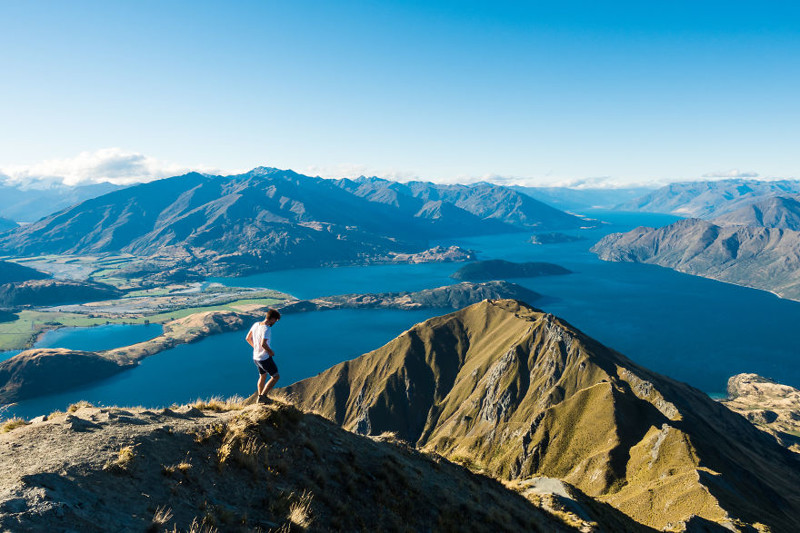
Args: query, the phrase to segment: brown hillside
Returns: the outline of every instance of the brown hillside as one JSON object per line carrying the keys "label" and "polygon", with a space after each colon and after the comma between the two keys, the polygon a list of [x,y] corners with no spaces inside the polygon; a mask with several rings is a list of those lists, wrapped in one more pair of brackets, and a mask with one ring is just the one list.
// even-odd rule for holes
{"label": "brown hillside", "polygon": [[392,430],[419,448],[459,460],[500,479],[521,481],[537,476],[559,478],[612,505],[643,524],[658,528],[674,528],[689,520],[709,521],[749,531],[749,524],[767,524],[775,531],[793,531],[800,518],[800,461],[745,420],[697,390],[637,366],[622,355],[601,345],[560,319],[513,300],[483,301],[454,313],[420,323],[385,346],[286,388],[301,406],[315,410],[351,430],[371,436]]}

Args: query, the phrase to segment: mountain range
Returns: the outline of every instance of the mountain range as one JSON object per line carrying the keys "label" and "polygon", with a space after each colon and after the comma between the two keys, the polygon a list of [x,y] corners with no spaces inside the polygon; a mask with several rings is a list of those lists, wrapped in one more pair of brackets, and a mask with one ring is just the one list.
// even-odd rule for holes
{"label": "mountain range", "polygon": [[329,180],[301,175],[291,171],[260,167],[243,175],[212,176],[193,173],[126,188],[86,201],[0,236],[0,250],[15,255],[54,254],[85,254],[124,252],[140,256],[173,257],[185,267],[199,272],[231,275],[290,267],[358,263],[388,252],[407,252],[424,250],[429,239],[527,230],[531,228],[580,228],[597,223],[558,211],[517,192],[490,184],[454,186],[417,182],[401,184],[373,178],[354,180]]}
{"label": "mountain range", "polygon": [[661,228],[640,227],[625,233],[609,234],[590,249],[603,260],[654,264],[674,269],[678,271],[769,291],[786,298],[800,300],[800,208],[800,203],[793,197],[769,197],[760,199],[709,221],[696,219],[685,219]]}
{"label": "mountain range", "polygon": [[514,300],[483,301],[454,313],[419,323],[385,346],[286,388],[294,402],[362,435],[378,435],[391,431],[423,452],[434,452],[510,484],[522,485],[539,476],[557,478],[618,509],[641,524],[658,529],[693,526],[709,532],[713,523],[733,530],[794,531],[800,511],[800,459],[743,418],[691,387],[644,369],[553,316]]}
{"label": "mountain range", "polygon": [[793,195],[800,194],[800,180],[788,180],[766,181],[750,179],[725,179],[721,180],[672,183],[634,200],[622,203],[615,208],[622,210],[669,213],[681,216],[708,219],[730,212],[767,197]]}
{"label": "mountain range", "polygon": [[0,216],[13,221],[26,223],[33,222],[60,210],[92,198],[123,188],[122,186],[106,183],[72,186],[54,184],[40,187],[25,187],[5,182],[0,182]]}

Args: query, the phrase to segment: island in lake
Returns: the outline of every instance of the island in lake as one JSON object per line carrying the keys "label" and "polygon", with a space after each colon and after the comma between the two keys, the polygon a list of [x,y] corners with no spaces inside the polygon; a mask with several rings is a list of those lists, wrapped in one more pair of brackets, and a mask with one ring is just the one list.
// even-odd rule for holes
{"label": "island in lake", "polygon": [[559,265],[545,262],[530,262],[518,263],[502,260],[486,260],[467,264],[451,275],[452,278],[460,280],[475,281],[510,278],[521,278],[570,274],[571,271]]}

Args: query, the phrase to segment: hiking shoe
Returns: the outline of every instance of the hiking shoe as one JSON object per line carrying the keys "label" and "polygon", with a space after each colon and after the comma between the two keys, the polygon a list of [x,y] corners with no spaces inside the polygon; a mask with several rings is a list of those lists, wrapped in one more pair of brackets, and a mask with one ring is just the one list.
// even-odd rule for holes
{"label": "hiking shoe", "polygon": [[268,404],[272,402],[272,401],[268,396],[264,395],[259,395],[257,401],[258,404]]}

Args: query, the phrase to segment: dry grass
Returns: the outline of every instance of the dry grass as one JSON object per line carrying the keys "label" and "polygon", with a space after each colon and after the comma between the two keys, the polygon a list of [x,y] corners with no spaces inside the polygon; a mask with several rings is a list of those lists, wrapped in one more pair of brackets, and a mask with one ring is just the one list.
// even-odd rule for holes
{"label": "dry grass", "polygon": [[90,403],[82,400],[76,403],[70,405],[67,410],[68,413],[74,413],[80,409],[86,407],[92,407],[94,406]]}
{"label": "dry grass", "polygon": [[157,508],[150,525],[147,529],[148,533],[154,533],[162,530],[163,527],[172,519],[173,515],[172,509],[165,506],[161,506]]}
{"label": "dry grass", "polygon": [[224,412],[243,409],[243,398],[238,396],[234,396],[227,399],[223,399],[220,397],[212,397],[206,400],[200,399],[197,400],[191,405],[196,408],[202,410],[210,410],[216,412]]}
{"label": "dry grass", "polygon": [[127,472],[135,455],[134,447],[130,446],[125,446],[118,451],[116,457],[107,461],[102,469],[117,473],[123,473]]}
{"label": "dry grass", "polygon": [[6,420],[0,427],[0,433],[6,433],[15,429],[16,428],[29,424],[26,420],[18,417],[17,417]]}
{"label": "dry grass", "polygon": [[[208,525],[204,525],[195,518],[194,518],[191,524],[189,529],[185,531],[185,533],[218,533],[218,529],[212,526]],[[165,530],[165,533],[184,533],[184,530],[179,530],[175,524],[170,532]]]}
{"label": "dry grass", "polygon": [[233,434],[229,434],[224,440],[218,451],[218,459],[221,466],[232,460],[237,464],[253,472],[257,472],[266,465],[266,446],[255,437],[251,436],[244,436]]}
{"label": "dry grass", "polygon": [[287,518],[291,524],[297,528],[304,530],[308,529],[311,525],[313,521],[310,508],[313,495],[311,492],[305,490],[300,494],[299,498],[290,505],[289,514]]}

